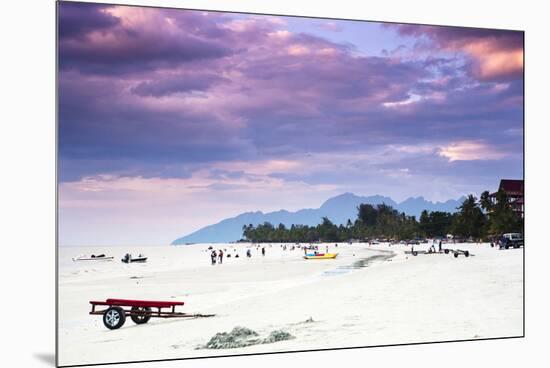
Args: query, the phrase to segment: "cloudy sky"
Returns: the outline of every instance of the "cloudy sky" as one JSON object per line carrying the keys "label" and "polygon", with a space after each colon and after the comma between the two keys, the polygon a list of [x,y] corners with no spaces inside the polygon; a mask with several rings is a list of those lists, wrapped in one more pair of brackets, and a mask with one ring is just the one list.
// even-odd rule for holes
{"label": "cloudy sky", "polygon": [[500,178],[522,178],[523,174],[523,34],[519,32],[238,14],[75,3],[59,3],[59,220],[61,245],[102,244],[164,244],[199,228],[245,211],[314,208],[330,197],[347,191],[360,195],[387,195],[398,201],[417,195],[436,201],[497,188]]}

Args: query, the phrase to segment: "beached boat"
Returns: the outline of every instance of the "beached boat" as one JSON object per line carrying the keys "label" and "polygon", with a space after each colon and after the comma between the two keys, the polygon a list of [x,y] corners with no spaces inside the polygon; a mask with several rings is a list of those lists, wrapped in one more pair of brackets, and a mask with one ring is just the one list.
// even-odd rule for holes
{"label": "beached boat", "polygon": [[143,263],[147,261],[147,257],[141,254],[140,253],[138,257],[132,257],[132,255],[128,253],[121,259],[122,262],[127,263]]}
{"label": "beached boat", "polygon": [[97,255],[92,254],[90,257],[83,255],[71,259],[74,261],[111,261],[115,258],[113,257],[108,257],[103,254]]}
{"label": "beached boat", "polygon": [[337,253],[316,253],[318,254],[312,253],[314,254],[307,254],[303,257],[306,259],[334,259],[339,254]]}

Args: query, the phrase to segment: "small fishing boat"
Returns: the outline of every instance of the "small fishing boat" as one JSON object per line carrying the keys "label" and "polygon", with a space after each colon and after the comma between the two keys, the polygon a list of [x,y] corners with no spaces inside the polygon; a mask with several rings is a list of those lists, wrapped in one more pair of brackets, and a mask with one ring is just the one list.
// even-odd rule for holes
{"label": "small fishing boat", "polygon": [[141,254],[138,255],[138,257],[131,257],[133,256],[129,253],[127,253],[121,260],[122,262],[127,263],[143,263],[147,261],[147,257]]}
{"label": "small fishing boat", "polygon": [[337,253],[312,253],[310,254],[306,254],[304,257],[304,259],[334,259],[339,254]]}
{"label": "small fishing boat", "polygon": [[74,261],[111,261],[115,258],[111,256],[109,257],[104,254],[94,255],[93,253],[90,257],[83,255],[73,258],[71,259]]}

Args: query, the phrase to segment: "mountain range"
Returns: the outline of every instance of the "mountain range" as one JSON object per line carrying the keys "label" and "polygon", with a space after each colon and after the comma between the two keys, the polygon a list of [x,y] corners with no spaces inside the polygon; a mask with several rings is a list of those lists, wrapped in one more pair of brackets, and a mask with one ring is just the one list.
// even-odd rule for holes
{"label": "mountain range", "polygon": [[255,226],[265,222],[269,222],[276,226],[281,223],[288,227],[294,224],[314,226],[322,222],[322,217],[327,217],[334,223],[338,225],[346,223],[349,218],[353,223],[357,215],[357,208],[361,203],[375,205],[384,203],[399,211],[418,218],[423,210],[435,211],[455,212],[465,197],[454,200],[448,200],[444,202],[432,202],[421,197],[409,198],[402,202],[398,203],[388,197],[378,195],[370,196],[360,196],[350,193],[345,193],[326,200],[318,209],[303,209],[293,212],[282,210],[265,213],[260,211],[243,213],[202,228],[192,233],[174,240],[171,245],[180,245],[190,243],[211,243],[236,241],[242,238],[242,226],[250,224]]}

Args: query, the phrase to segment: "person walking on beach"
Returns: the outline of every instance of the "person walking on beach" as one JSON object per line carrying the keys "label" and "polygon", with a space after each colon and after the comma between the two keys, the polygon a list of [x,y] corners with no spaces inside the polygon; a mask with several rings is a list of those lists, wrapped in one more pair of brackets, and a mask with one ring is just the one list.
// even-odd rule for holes
{"label": "person walking on beach", "polygon": [[247,249],[247,250],[246,254],[249,259],[251,257],[251,253],[250,249]]}
{"label": "person walking on beach", "polygon": [[435,246],[435,238],[432,242],[432,244],[429,249],[429,253],[435,252],[436,251]]}
{"label": "person walking on beach", "polygon": [[224,254],[222,250],[219,250],[219,255],[218,253],[219,260],[219,264],[222,264],[223,262],[223,256]]}
{"label": "person walking on beach", "polygon": [[442,250],[442,241],[440,238],[438,245],[438,250],[441,254]]}
{"label": "person walking on beach", "polygon": [[217,255],[215,250],[212,250],[211,255],[211,261],[212,263],[210,264],[215,265],[216,263],[216,261]]}
{"label": "person walking on beach", "polygon": [[262,256],[265,256],[266,253],[265,248],[266,247],[263,247],[261,248]]}

